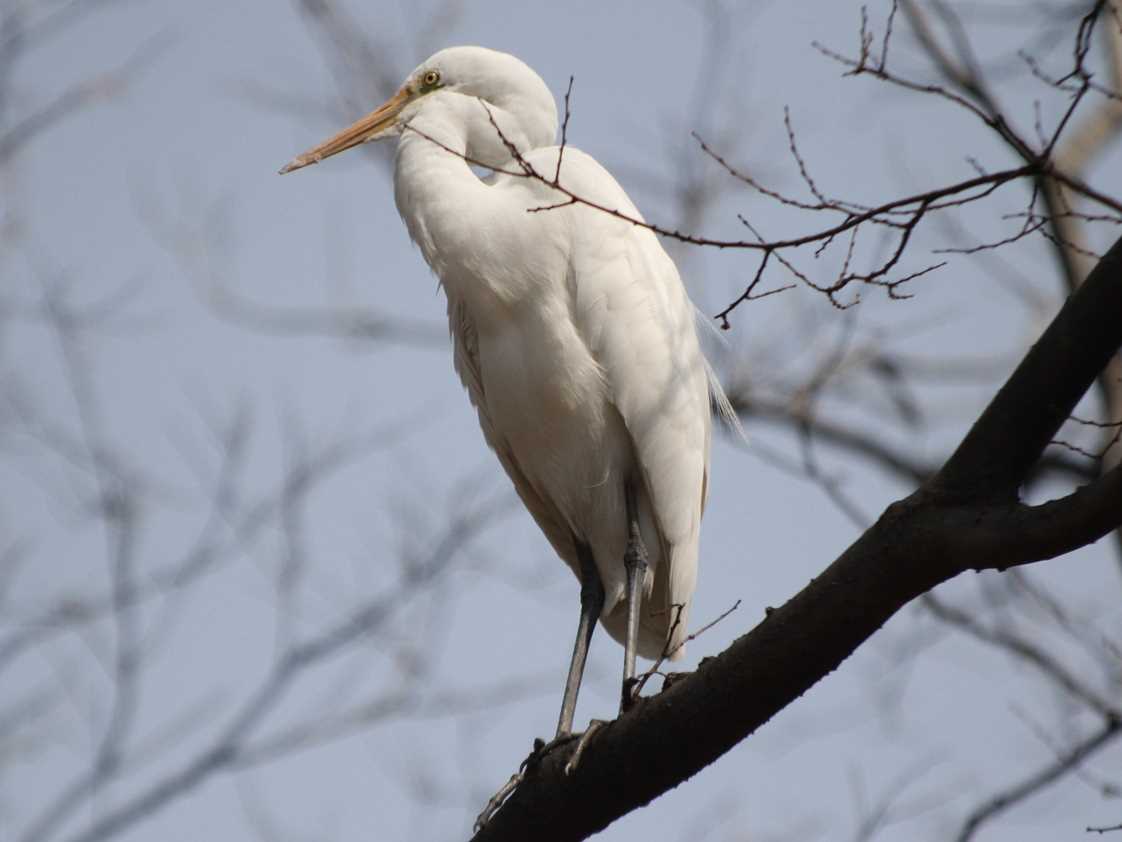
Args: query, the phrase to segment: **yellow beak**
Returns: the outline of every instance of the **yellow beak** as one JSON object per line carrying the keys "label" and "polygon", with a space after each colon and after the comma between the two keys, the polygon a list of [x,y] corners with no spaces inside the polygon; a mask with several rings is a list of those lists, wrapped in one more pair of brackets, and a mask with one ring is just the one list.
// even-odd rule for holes
{"label": "yellow beak", "polygon": [[278,171],[281,175],[310,165],[362,143],[377,139],[382,132],[393,126],[399,113],[411,99],[411,94],[406,88],[402,88],[383,105],[324,142],[297,156]]}

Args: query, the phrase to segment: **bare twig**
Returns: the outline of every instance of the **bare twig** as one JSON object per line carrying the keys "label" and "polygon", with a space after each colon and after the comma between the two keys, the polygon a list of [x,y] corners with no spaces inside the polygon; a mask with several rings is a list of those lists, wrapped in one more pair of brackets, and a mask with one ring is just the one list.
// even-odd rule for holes
{"label": "bare twig", "polygon": [[[726,618],[739,608],[742,601],[738,599],[735,603],[716,618],[688,635],[673,648],[667,643],[659,657],[649,669],[639,676],[635,685],[631,692],[633,696],[637,698],[648,680],[654,675],[658,674],[663,663],[677,651],[703,634]],[[672,607],[676,614],[667,636],[668,640],[673,637],[674,632],[681,623],[682,607],[677,605]]]}
{"label": "bare twig", "polygon": [[[845,308],[836,295],[854,282],[881,287],[893,298],[908,297],[899,289],[905,284],[941,266],[936,264],[894,279],[886,277],[899,263],[917,226],[930,212],[963,205],[986,197],[1005,184],[1036,173],[1040,165],[1034,164],[987,174],[868,208],[834,200],[834,205],[822,208],[839,212],[845,217],[838,223],[798,237],[768,240],[759,235],[742,216],[740,221],[755,234],[754,240],[722,239],[685,233],[648,222],[642,218],[579,195],[536,169],[505,135],[488,107],[481,101],[494,130],[506,147],[516,168],[503,167],[491,168],[500,175],[532,180],[561,195],[558,201],[528,208],[529,213],[547,212],[579,204],[662,236],[692,245],[726,249],[751,250],[772,254],[807,285],[827,295],[834,305]],[[828,243],[840,234],[851,231],[866,223],[874,223],[898,230],[897,244],[888,257],[867,272],[851,271],[847,261],[833,282],[818,284],[797,270],[780,252],[814,244]],[[473,165],[483,166],[487,164],[447,145],[412,125],[409,130]],[[723,323],[733,308],[723,311]],[[741,296],[740,302],[752,299]]]}
{"label": "bare twig", "polygon": [[[504,498],[499,509],[489,501],[453,521],[427,557],[409,568],[400,582],[386,595],[371,600],[353,611],[331,627],[283,652],[267,676],[210,744],[177,768],[94,818],[88,827],[69,837],[70,842],[94,842],[121,832],[191,790],[215,772],[237,763],[252,746],[250,737],[296,682],[311,666],[335,655],[344,648],[385,624],[420,587],[444,571],[464,542],[490,521],[495,512],[507,506]],[[22,838],[28,842],[37,839],[37,834],[29,833]]]}

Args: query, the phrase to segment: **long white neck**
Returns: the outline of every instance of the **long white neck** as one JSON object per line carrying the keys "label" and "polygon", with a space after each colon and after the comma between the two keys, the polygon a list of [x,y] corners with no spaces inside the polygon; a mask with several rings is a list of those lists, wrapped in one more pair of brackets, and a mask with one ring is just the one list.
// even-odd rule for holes
{"label": "long white neck", "polygon": [[[464,156],[499,166],[510,162],[509,154],[477,99],[452,95],[439,100],[435,99],[410,121],[399,142],[395,165],[395,201],[412,238],[451,296],[464,296],[488,292],[504,300],[519,292],[511,288],[511,279],[496,276],[494,267],[501,264],[503,243],[491,234],[490,224],[524,209],[514,209],[512,190],[495,190],[473,172]],[[504,126],[503,134],[524,149],[526,141],[516,125]],[[499,120],[510,117],[503,112],[493,112]]]}
{"label": "long white neck", "polygon": [[444,114],[431,113],[416,117],[411,124],[417,131],[406,128],[399,142],[395,162],[395,201],[412,239],[418,244],[426,260],[438,275],[443,276],[442,253],[453,248],[452,241],[461,237],[464,229],[464,221],[473,208],[486,200],[485,187],[475,175],[463,157],[467,151],[466,138],[452,120],[443,119]]}

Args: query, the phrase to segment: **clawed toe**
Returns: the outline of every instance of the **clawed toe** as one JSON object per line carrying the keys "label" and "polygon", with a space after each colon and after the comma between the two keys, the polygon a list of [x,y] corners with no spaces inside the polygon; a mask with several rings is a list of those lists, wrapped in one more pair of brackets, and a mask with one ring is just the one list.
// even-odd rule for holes
{"label": "clawed toe", "polygon": [[602,720],[592,719],[586,731],[581,734],[576,748],[566,763],[564,769],[565,775],[569,775],[576,770],[585,749],[592,737],[608,723]]}
{"label": "clawed toe", "polygon": [[[542,738],[535,738],[531,752],[520,764],[518,769],[508,780],[489,800],[475,821],[474,832],[478,833],[482,828],[486,826],[525,777],[527,771],[542,762],[553,750],[578,738],[584,739],[583,735],[567,733],[560,733],[547,743]],[[578,744],[578,753],[582,749]]]}
{"label": "clawed toe", "polygon": [[475,833],[479,833],[490,821],[493,816],[501,807],[505,801],[521,782],[524,776],[525,763],[519,769],[488,801],[484,808],[477,817],[473,828]]}

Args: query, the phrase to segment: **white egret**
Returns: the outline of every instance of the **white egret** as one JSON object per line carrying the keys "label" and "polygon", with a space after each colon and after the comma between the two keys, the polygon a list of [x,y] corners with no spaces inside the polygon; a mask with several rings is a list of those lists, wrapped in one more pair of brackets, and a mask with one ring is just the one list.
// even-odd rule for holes
{"label": "white egret", "polygon": [[[552,178],[560,161],[559,182],[576,195],[638,219],[640,214],[612,176],[587,154],[554,145],[558,129],[557,104],[543,80],[516,57],[480,47],[454,47],[440,51],[418,67],[387,102],[340,133],[292,160],[282,174],[367,142],[396,136],[395,197],[400,216],[446,293],[456,369],[478,413],[481,428],[524,503],[556,551],[580,580],[580,619],[558,725],[558,737],[570,732],[588,648],[597,618],[625,648],[624,699],[628,700],[637,657],[681,656],[697,573],[699,528],[707,493],[711,390],[722,400],[698,345],[694,311],[675,266],[652,232],[569,199],[541,179],[519,176],[519,159]],[[470,162],[500,171],[479,177]]]}

